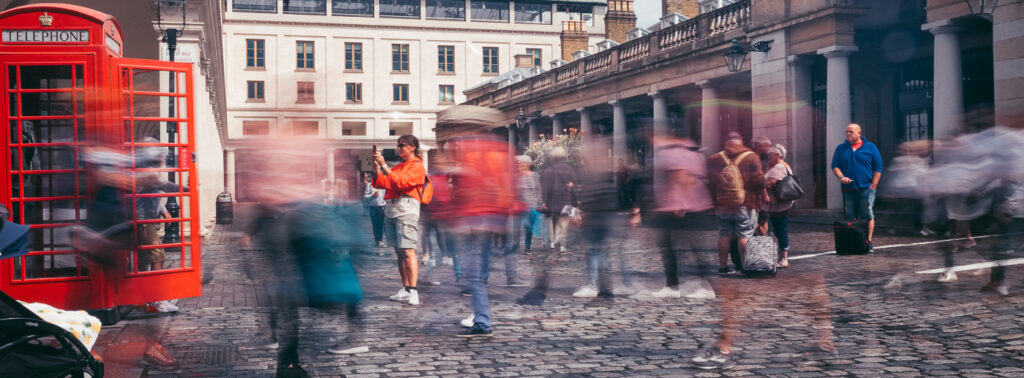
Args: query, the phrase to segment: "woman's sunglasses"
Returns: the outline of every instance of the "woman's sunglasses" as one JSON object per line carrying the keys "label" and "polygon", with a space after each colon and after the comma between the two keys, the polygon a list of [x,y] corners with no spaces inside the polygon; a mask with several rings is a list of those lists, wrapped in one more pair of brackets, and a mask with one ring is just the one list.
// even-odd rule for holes
{"label": "woman's sunglasses", "polygon": [[397,148],[401,149],[402,148],[408,145],[404,143],[399,143],[398,145],[397,143]]}

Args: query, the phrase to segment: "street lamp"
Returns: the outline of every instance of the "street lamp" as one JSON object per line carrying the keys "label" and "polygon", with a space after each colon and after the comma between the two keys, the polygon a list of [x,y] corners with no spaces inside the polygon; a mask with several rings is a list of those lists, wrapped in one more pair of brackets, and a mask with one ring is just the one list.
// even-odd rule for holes
{"label": "street lamp", "polygon": [[969,8],[971,14],[991,21],[993,12],[997,5],[998,0],[964,0]]}
{"label": "street lamp", "polygon": [[520,110],[519,114],[516,118],[516,123],[517,127],[521,129],[522,128],[524,127],[527,121],[527,118],[524,113],[522,108],[520,108]]}
{"label": "street lamp", "polygon": [[[157,11],[157,27],[163,35],[162,41],[167,44],[169,61],[174,61],[177,42],[177,38],[181,36],[185,27],[186,0],[155,0]],[[171,222],[166,225],[163,244],[181,243],[180,226],[179,222]],[[178,219],[180,215],[180,206],[177,202],[176,197],[167,197],[166,207],[171,219]],[[173,121],[166,121],[166,127],[167,139],[169,143],[176,144],[176,134],[178,123]],[[180,14],[181,18],[181,28],[164,28],[161,21],[165,14],[169,20]],[[167,167],[177,167],[176,146],[169,146],[165,163]],[[169,96],[167,118],[176,118],[175,102],[177,97]],[[169,74],[168,93],[176,93],[176,72],[170,70]],[[168,180],[172,183],[176,182],[176,172],[168,172]]]}
{"label": "street lamp", "polygon": [[760,41],[752,44],[748,47],[744,47],[739,43],[738,39],[734,38],[731,45],[726,51],[724,55],[728,68],[730,72],[737,72],[741,71],[746,57],[747,52],[754,51],[765,53],[770,51],[770,46],[773,40]]}

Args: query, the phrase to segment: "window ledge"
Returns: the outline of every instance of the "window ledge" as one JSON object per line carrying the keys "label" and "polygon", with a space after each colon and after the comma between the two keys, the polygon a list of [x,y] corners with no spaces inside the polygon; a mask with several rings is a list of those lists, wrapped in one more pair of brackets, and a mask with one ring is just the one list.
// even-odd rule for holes
{"label": "window ledge", "polygon": [[454,102],[438,102],[438,105],[453,105],[456,103]]}
{"label": "window ledge", "polygon": [[315,101],[311,100],[298,100],[294,103],[299,104],[315,104]]}
{"label": "window ledge", "polygon": [[343,73],[361,73],[365,72],[361,69],[347,69],[343,70]]}
{"label": "window ledge", "polygon": [[436,74],[438,75],[447,76],[454,76],[458,75],[454,72],[444,71],[440,71]]}
{"label": "window ledge", "polygon": [[265,65],[264,67],[251,67],[247,66],[244,70],[245,71],[266,71]]}
{"label": "window ledge", "polygon": [[247,98],[246,103],[266,103],[266,100],[264,99],[248,99]]}
{"label": "window ledge", "polygon": [[497,73],[482,73],[481,76],[491,77],[500,75]]}
{"label": "window ledge", "polygon": [[411,71],[392,71],[389,73],[394,74],[411,74]]}
{"label": "window ledge", "polygon": [[390,104],[395,105],[408,105],[411,104],[407,101],[394,101]]}
{"label": "window ledge", "polygon": [[298,68],[294,70],[296,71],[294,72],[316,72],[315,68]]}
{"label": "window ledge", "polygon": [[361,104],[364,102],[360,101],[349,101],[347,100],[343,103],[348,104]]}

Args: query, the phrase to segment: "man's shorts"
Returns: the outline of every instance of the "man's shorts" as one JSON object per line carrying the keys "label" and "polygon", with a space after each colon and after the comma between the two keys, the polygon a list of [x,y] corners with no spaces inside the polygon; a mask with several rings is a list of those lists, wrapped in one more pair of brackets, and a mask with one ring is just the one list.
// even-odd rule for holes
{"label": "man's shorts", "polygon": [[400,249],[417,249],[419,242],[419,217],[417,214],[401,215],[394,218],[386,218],[385,223],[385,232],[391,246]]}
{"label": "man's shorts", "polygon": [[855,219],[860,220],[869,220],[874,219],[873,208],[876,196],[876,191],[868,188],[851,191],[842,191],[844,204],[845,218],[849,220]]}
{"label": "man's shorts", "polygon": [[[153,223],[149,224],[138,224],[138,245],[143,246],[162,244],[162,233],[164,224],[160,223]],[[149,264],[160,263],[166,261],[166,254],[163,248],[149,249],[140,249],[138,251],[138,263],[140,271],[149,269]]]}
{"label": "man's shorts", "polygon": [[749,238],[753,236],[757,223],[757,211],[743,206],[740,207],[716,212],[716,221],[719,232],[719,236],[726,237],[730,237],[735,236],[741,238]]}

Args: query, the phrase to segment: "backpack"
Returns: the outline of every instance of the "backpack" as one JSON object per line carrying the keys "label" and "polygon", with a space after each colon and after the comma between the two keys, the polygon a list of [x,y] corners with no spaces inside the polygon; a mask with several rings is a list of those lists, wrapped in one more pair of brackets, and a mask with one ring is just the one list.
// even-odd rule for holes
{"label": "backpack", "polygon": [[723,151],[719,153],[725,162],[727,164],[719,174],[720,184],[717,189],[717,201],[720,206],[734,207],[743,205],[745,201],[745,193],[743,176],[738,166],[743,160],[747,156],[753,152],[749,151],[741,153],[733,162],[728,158]]}

